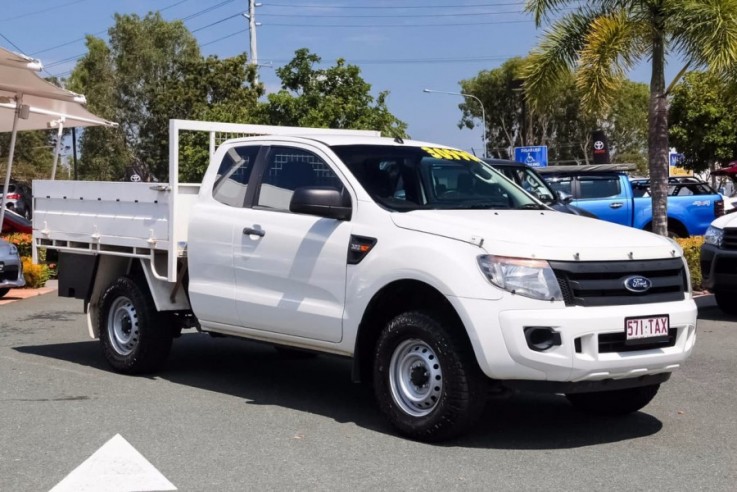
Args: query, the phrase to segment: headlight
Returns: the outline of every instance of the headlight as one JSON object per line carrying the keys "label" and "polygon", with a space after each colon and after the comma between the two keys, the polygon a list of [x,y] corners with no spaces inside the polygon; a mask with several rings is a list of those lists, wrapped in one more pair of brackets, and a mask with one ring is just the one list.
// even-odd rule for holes
{"label": "headlight", "polygon": [[713,245],[719,247],[721,247],[723,241],[724,233],[723,229],[718,228],[710,225],[705,233],[704,238],[705,243]]}
{"label": "headlight", "polygon": [[531,259],[505,257],[490,255],[483,255],[476,258],[483,273],[491,283],[511,293],[541,300],[562,301],[563,296],[556,278],[547,261]]}

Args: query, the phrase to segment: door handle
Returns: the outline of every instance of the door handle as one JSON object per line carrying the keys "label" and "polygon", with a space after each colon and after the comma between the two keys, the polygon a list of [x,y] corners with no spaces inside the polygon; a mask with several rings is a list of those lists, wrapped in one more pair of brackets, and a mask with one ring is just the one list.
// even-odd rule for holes
{"label": "door handle", "polygon": [[249,227],[247,227],[243,229],[243,235],[255,235],[260,237],[264,237],[266,232],[262,229],[256,229]]}
{"label": "door handle", "polygon": [[617,209],[622,207],[623,205],[623,203],[621,202],[614,202],[610,204],[610,208]]}

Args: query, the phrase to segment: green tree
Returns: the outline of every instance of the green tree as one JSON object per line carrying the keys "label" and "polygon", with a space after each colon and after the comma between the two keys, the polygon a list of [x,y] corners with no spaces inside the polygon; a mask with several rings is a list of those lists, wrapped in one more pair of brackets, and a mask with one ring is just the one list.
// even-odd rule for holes
{"label": "green tree", "polygon": [[644,173],[647,169],[648,123],[648,112],[649,90],[647,84],[624,80],[617,89],[606,116],[600,120],[599,125],[606,131],[611,151],[612,159],[621,163],[633,163],[637,165],[639,170]]}
{"label": "green tree", "polygon": [[[19,131],[17,135],[12,170],[12,176],[13,180],[30,184],[33,179],[49,179],[52,165],[53,158],[55,131]],[[8,160],[11,137],[11,133],[1,133],[0,138],[0,177],[0,194],[2,189]]]}
{"label": "green tree", "polygon": [[[246,53],[222,60],[216,56],[200,57],[183,62],[179,72],[168,77],[162,82],[162,88],[152,100],[151,115],[144,126],[155,128],[168,127],[168,120],[173,118],[240,123],[255,123],[259,96],[264,92],[261,85],[247,85],[248,81],[253,82],[255,78],[255,67],[247,62]],[[199,183],[208,165],[209,155],[208,136],[201,132],[183,134],[180,139],[180,180]],[[168,131],[160,135],[160,141],[150,150],[158,153],[155,159],[162,162],[168,162]]]}
{"label": "green tree", "polygon": [[[526,140],[523,134],[524,102],[517,83],[520,79],[523,58],[515,57],[504,62],[500,67],[490,70],[481,71],[476,77],[459,81],[462,93],[474,95],[479,98],[485,110],[486,121],[482,122],[486,127],[487,153],[504,158],[509,158],[513,147],[525,145]],[[462,112],[462,117],[458,127],[475,128],[477,120],[481,120],[483,114],[477,101],[473,99],[468,99],[458,105]],[[531,139],[542,143],[543,135],[536,135]]]}
{"label": "green tree", "polygon": [[734,111],[736,99],[727,83],[711,74],[703,72],[692,72],[685,75],[684,79],[674,87],[669,112],[670,124],[670,141],[685,157],[684,167],[698,171],[707,169],[714,170],[716,163],[726,164],[737,156],[737,115]]}
{"label": "green tree", "polygon": [[[629,162],[642,160],[641,153],[646,148],[647,86],[626,81],[618,91],[611,109],[599,119],[582,106],[580,93],[571,74],[562,77],[555,86],[551,86],[544,100],[538,105],[528,105],[524,98],[522,83],[522,72],[527,60],[516,57],[508,60],[497,68],[480,72],[476,77],[460,81],[461,92],[474,95],[481,100],[486,110],[487,138],[492,155],[505,158],[511,157],[513,147],[531,145],[549,145],[549,159],[554,162],[588,163],[591,155],[592,138],[591,131],[597,127],[603,127],[609,136],[612,158],[621,162],[624,158]],[[482,115],[478,102],[469,99],[458,106],[463,112],[459,127],[473,128]]]}
{"label": "green tree", "polygon": [[282,90],[268,96],[268,101],[260,108],[264,123],[276,125],[377,130],[388,136],[406,137],[406,124],[391,114],[385,104],[389,93],[383,90],[375,99],[370,93],[371,85],[364,81],[357,66],[348,64],[342,59],[338,59],[335,66],[324,69],[318,69],[314,66],[320,63],[320,57],[305,48],[296,51],[294,59],[275,71],[282,82]]}
{"label": "green tree", "polygon": [[[116,24],[109,30],[110,44],[92,36],[87,37],[88,53],[78,62],[70,78],[69,87],[74,91],[86,94],[91,111],[120,125],[118,129],[90,128],[85,130],[81,139],[81,175],[88,179],[121,179],[127,166],[135,163],[161,180],[168,177],[168,121],[173,118],[244,122],[252,122],[263,88],[254,84],[256,70],[247,63],[246,54],[226,59],[201,56],[195,39],[182,23],[164,21],[159,14],[150,13],[144,19],[134,15],[116,15]],[[207,163],[207,136],[184,135],[181,140],[182,147],[181,178],[195,180],[200,178]]]}
{"label": "green tree", "polygon": [[584,103],[596,113],[607,111],[626,71],[643,59],[649,61],[651,70],[648,122],[648,160],[653,206],[653,231],[663,236],[667,233],[668,123],[665,65],[667,52],[681,57],[690,66],[704,67],[715,73],[728,71],[737,62],[737,0],[594,0],[584,3],[573,0],[527,0],[525,9],[534,15],[537,25],[550,21],[552,25],[537,48],[532,53],[524,73],[526,94],[533,105],[540,104],[551,87],[575,67],[576,83],[581,92]]}
{"label": "green tree", "polygon": [[168,138],[168,118],[155,110],[158,100],[164,95],[167,80],[185,78],[187,63],[201,57],[197,41],[181,21],[166,22],[157,11],[141,18],[136,15],[115,15],[115,24],[110,30],[110,47],[116,75],[117,120],[125,132],[129,143],[133,145],[136,157],[150,168],[160,178],[167,174],[168,155],[165,149]]}
{"label": "green tree", "polygon": [[[118,92],[117,73],[109,47],[101,39],[88,35],[86,39],[87,53],[77,63],[68,82],[69,89],[85,95],[88,102],[87,107],[94,114],[111,121],[117,121],[121,114],[118,110]],[[117,180],[123,176],[123,167],[132,160],[133,152],[126,140],[126,136],[123,126],[117,128],[91,127],[84,130],[79,139],[81,157],[78,166],[78,173],[83,179],[98,180]]]}

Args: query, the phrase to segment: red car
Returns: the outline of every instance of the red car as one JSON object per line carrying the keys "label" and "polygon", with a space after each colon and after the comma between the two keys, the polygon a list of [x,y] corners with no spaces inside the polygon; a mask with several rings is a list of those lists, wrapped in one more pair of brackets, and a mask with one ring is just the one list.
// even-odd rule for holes
{"label": "red car", "polygon": [[20,215],[8,209],[5,210],[4,219],[2,225],[2,233],[32,233],[32,225],[31,221]]}

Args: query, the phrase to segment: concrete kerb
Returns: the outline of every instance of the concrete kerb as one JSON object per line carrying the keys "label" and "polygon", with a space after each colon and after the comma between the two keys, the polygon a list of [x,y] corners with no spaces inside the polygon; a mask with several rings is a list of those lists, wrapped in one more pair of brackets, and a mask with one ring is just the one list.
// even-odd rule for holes
{"label": "concrete kerb", "polygon": [[716,302],[713,294],[705,291],[700,293],[694,293],[694,299],[698,308],[700,309],[712,307],[716,307]]}
{"label": "concrete kerb", "polygon": [[58,287],[58,280],[49,280],[43,288],[23,288],[11,289],[4,297],[0,298],[0,306],[24,299],[41,295],[56,291]]}

